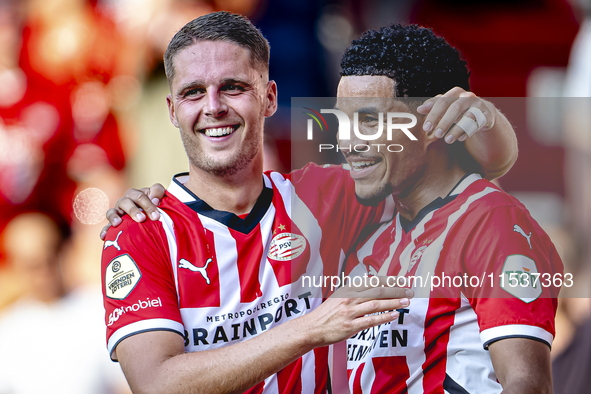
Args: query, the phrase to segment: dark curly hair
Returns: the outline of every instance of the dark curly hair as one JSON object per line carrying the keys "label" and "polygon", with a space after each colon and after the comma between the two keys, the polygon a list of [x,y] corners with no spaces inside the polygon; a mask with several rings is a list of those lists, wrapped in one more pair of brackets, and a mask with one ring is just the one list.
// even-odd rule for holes
{"label": "dark curly hair", "polygon": [[394,24],[377,30],[369,30],[351,44],[344,54],[341,61],[341,76],[383,75],[396,80],[395,93],[397,97],[430,97],[444,93],[456,86],[469,90],[469,73],[466,62],[462,59],[459,51],[446,42],[444,38],[435,35],[431,29],[413,25]]}

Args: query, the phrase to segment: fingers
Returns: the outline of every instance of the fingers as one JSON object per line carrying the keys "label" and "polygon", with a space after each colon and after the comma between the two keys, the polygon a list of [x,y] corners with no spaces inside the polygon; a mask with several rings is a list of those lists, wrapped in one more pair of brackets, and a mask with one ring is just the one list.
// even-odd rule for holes
{"label": "fingers", "polygon": [[373,276],[365,274],[365,275],[358,277],[347,277],[342,284],[341,289],[351,289],[352,291],[361,292],[372,289],[385,288],[392,289],[392,291],[401,291],[403,292],[411,289],[403,289],[396,284],[400,282],[398,276]]}
{"label": "fingers", "polygon": [[365,290],[358,292],[353,297],[364,299],[390,299],[413,298],[414,296],[413,290],[407,288],[391,287],[385,287],[377,287]]}
{"label": "fingers", "polygon": [[454,97],[440,97],[437,101],[427,116],[428,121],[432,121],[435,126],[433,135],[437,138],[442,138],[445,136],[448,143],[453,142],[449,136],[453,135],[455,140],[460,135],[455,135],[451,129],[454,124],[469,107],[464,108],[461,101]]}
{"label": "fingers", "polygon": [[398,309],[404,308],[410,305],[410,299],[397,299],[366,300],[357,299],[348,301],[352,303],[348,307],[351,318],[349,322],[350,328],[352,332],[358,332],[364,329],[393,321],[399,317]]}
{"label": "fingers", "polygon": [[341,287],[337,289],[331,297],[336,298],[412,298],[414,294],[413,290],[397,286],[398,281],[398,277],[394,276],[369,276],[365,275],[360,277],[348,278],[343,282]]}
{"label": "fingers", "polygon": [[363,304],[356,313],[360,313],[364,314],[371,313],[380,312],[391,309],[396,309],[408,306],[410,302],[409,299],[414,297],[414,291],[408,288],[395,287],[396,277],[380,276],[374,277],[366,277],[366,284],[361,286],[354,286],[351,281],[344,287],[339,288],[330,298],[344,298],[346,303],[352,307]]}
{"label": "fingers", "polygon": [[109,222],[101,231],[100,236],[103,241],[110,226],[117,227],[122,221],[121,217],[127,214],[135,221],[139,223],[146,220],[146,214],[153,221],[159,220],[160,216],[157,207],[165,194],[165,189],[163,185],[157,183],[148,188],[136,189],[128,189],[123,197],[117,201],[114,208],[109,209],[105,215]]}
{"label": "fingers", "polygon": [[[481,101],[475,103],[469,104],[469,102],[463,103],[462,110],[467,105],[469,105],[468,109],[464,112],[460,114],[459,118],[451,125],[450,129],[445,137],[445,141],[448,143],[452,143],[457,140],[464,141],[471,135],[472,135],[478,131],[485,129],[487,120],[492,117],[489,108]],[[475,113],[479,115],[478,118]],[[460,99],[459,101],[464,101]]]}
{"label": "fingers", "polygon": [[[425,101],[421,106],[417,107],[417,112],[420,114],[428,114],[437,100],[437,98],[441,97],[442,95],[440,94],[436,96]],[[431,125],[429,125],[425,126],[425,123],[424,125],[424,129],[425,127],[429,128],[429,130],[424,130],[427,132],[431,131]]]}
{"label": "fingers", "polygon": [[310,324],[312,331],[316,331],[318,342],[322,345],[330,344],[341,341],[362,330],[370,327],[390,322],[398,318],[400,314],[397,309],[405,308],[410,305],[410,298],[414,296],[412,289],[389,286],[396,283],[396,277],[374,276],[370,277],[364,276],[365,283],[359,286],[355,285],[356,281],[349,281],[349,285],[340,288],[316,310],[309,315],[313,317]]}
{"label": "fingers", "polygon": [[102,228],[100,234],[100,239],[104,241],[108,230],[111,226],[111,224],[108,224]]}
{"label": "fingers", "polygon": [[161,201],[165,194],[166,189],[165,189],[163,185],[156,183],[149,188],[148,196],[151,200],[154,205],[158,206],[160,201]]}
{"label": "fingers", "polygon": [[410,300],[407,298],[400,299],[392,299],[378,300],[374,299],[364,300],[359,300],[364,302],[361,302],[356,309],[358,316],[364,316],[370,314],[374,314],[382,312],[390,311],[407,307],[410,305]]}
{"label": "fingers", "polygon": [[400,314],[395,310],[388,313],[384,313],[373,315],[368,315],[358,318],[355,322],[355,331],[358,332],[363,330],[369,328],[388,323],[393,321],[399,318]]}
{"label": "fingers", "polygon": [[[160,217],[157,207],[154,203],[147,195],[152,192],[151,188],[144,188],[142,189],[129,189],[125,194],[125,196],[117,201],[115,208],[129,215],[135,222],[143,222],[146,218],[146,214],[152,220],[158,220]],[[160,195],[158,189],[156,189],[156,195]],[[152,198],[156,199],[159,197],[154,197]]]}
{"label": "fingers", "polygon": [[379,282],[378,286],[368,288],[358,292],[356,300],[359,306],[357,312],[361,315],[372,314],[407,307],[410,303],[410,298],[414,297],[414,291],[407,288],[393,287],[389,287],[388,284],[393,277],[379,277]]}
{"label": "fingers", "polygon": [[[458,141],[464,141],[473,133],[480,129],[482,130],[491,128],[494,123],[494,117],[486,102],[472,93],[457,87],[444,94],[425,101],[417,110],[420,113],[428,112],[423,124],[423,130],[437,138],[443,138],[449,144]],[[467,111],[473,107],[477,108],[473,111],[481,111],[486,123],[484,126],[482,123],[483,119],[477,119],[473,113]],[[468,118],[459,125],[457,123],[461,121],[464,117]]]}
{"label": "fingers", "polygon": [[116,227],[122,222],[121,217],[121,216],[125,215],[125,212],[115,208],[112,208],[107,211],[106,216],[107,220],[108,220],[110,225],[114,227]]}

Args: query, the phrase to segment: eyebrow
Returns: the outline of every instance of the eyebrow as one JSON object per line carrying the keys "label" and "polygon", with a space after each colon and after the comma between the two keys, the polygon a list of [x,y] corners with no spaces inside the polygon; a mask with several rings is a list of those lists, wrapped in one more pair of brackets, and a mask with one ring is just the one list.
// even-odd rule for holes
{"label": "eyebrow", "polygon": [[[175,94],[180,95],[186,90],[196,88],[203,87],[207,84],[202,80],[194,80],[196,81],[189,82],[179,88]],[[232,78],[226,78],[221,81],[221,86],[233,84],[238,84],[246,86],[251,86],[252,84],[243,80]]]}
{"label": "eyebrow", "polygon": [[248,86],[251,86],[252,84],[246,81],[238,79],[231,78],[227,78],[222,80],[222,85],[235,84],[240,84]]}
{"label": "eyebrow", "polygon": [[203,81],[194,81],[187,83],[178,88],[176,92],[174,93],[177,95],[181,95],[185,90],[193,88],[200,87],[204,85]]}
{"label": "eyebrow", "polygon": [[380,111],[375,107],[364,107],[359,109],[355,112],[357,112],[360,114],[369,115],[378,114]]}

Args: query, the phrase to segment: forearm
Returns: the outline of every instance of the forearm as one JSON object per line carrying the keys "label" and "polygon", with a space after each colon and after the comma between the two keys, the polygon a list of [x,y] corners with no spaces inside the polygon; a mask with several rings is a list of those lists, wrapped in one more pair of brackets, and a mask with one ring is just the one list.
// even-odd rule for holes
{"label": "forearm", "polygon": [[[490,180],[502,176],[510,169],[517,159],[518,153],[517,139],[513,127],[505,116],[495,108],[496,113],[495,116],[495,124],[491,129],[478,132],[466,140],[465,144],[467,149],[471,156],[475,158],[480,165],[486,178]],[[492,105],[488,106],[494,108]]]}
{"label": "forearm", "polygon": [[184,340],[179,334],[166,331],[155,331],[140,333],[124,339],[116,348],[116,353],[131,388],[136,393],[231,393],[244,391],[287,366],[299,357],[317,347],[326,346],[346,339],[362,330],[393,321],[399,317],[398,309],[409,305],[408,297],[413,297],[413,290],[383,287],[388,283],[387,277],[379,277],[377,287],[346,287],[338,289],[332,296],[312,312],[286,322],[244,342],[215,349],[184,354]]}
{"label": "forearm", "polygon": [[[143,341],[141,348],[136,348],[130,338],[126,340],[126,348],[117,351],[122,365],[134,393],[176,393],[180,394],[191,393],[235,393],[242,392],[262,381],[314,348],[314,344],[306,334],[306,330],[301,319],[297,319],[285,323],[249,340],[233,345],[211,350],[173,355],[164,353],[160,362],[141,365],[142,353],[148,346],[152,352],[154,347],[162,346],[161,341],[150,341],[147,347]],[[121,359],[133,360],[133,372],[127,370],[131,366]]]}

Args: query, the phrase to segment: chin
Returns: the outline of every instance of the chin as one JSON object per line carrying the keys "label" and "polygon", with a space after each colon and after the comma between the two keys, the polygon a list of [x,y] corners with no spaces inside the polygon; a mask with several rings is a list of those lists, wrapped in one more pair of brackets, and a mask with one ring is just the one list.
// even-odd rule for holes
{"label": "chin", "polygon": [[378,205],[393,192],[392,186],[388,183],[389,184],[382,185],[369,191],[359,192],[356,189],[356,198],[359,203],[365,206],[376,206]]}

